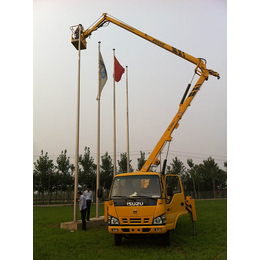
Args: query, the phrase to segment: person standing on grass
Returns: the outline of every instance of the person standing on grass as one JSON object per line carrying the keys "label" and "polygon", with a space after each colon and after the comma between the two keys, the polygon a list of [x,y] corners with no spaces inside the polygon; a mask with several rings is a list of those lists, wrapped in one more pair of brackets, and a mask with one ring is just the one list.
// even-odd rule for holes
{"label": "person standing on grass", "polygon": [[83,231],[86,231],[86,212],[87,210],[86,199],[84,195],[83,196],[81,191],[78,191],[79,201],[79,211],[81,212],[82,228]]}
{"label": "person standing on grass", "polygon": [[93,195],[91,189],[90,191],[90,186],[87,186],[87,190],[85,191],[84,191],[83,195],[85,196],[87,203],[87,221],[90,221],[89,216],[90,218],[90,209],[92,204],[93,206]]}

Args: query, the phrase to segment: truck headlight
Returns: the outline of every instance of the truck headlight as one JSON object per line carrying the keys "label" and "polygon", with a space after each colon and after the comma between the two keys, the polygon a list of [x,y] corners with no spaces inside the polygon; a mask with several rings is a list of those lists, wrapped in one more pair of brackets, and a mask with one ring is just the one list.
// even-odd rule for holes
{"label": "truck headlight", "polygon": [[116,218],[110,215],[108,215],[108,224],[111,225],[119,225],[119,220]]}
{"label": "truck headlight", "polygon": [[166,218],[165,214],[163,214],[153,219],[153,224],[156,225],[162,225],[166,224]]}

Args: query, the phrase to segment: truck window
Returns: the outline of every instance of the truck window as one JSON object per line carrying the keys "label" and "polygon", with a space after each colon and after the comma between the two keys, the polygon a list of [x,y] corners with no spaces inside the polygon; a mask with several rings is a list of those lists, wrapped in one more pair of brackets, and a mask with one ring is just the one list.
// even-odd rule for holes
{"label": "truck window", "polygon": [[[167,204],[171,202],[174,196],[174,194],[179,193],[183,192],[181,191],[181,187],[180,182],[178,176],[174,176],[168,175],[168,176],[166,174],[166,181],[167,197]],[[170,194],[168,194],[169,187],[172,192],[171,196]]]}
{"label": "truck window", "polygon": [[139,196],[146,196],[150,197],[159,198],[161,197],[161,188],[159,178],[157,175],[137,175],[133,176],[126,176],[116,177],[114,180],[111,193],[111,197],[122,196],[130,197]]}
{"label": "truck window", "polygon": [[181,189],[178,176],[169,176],[165,175],[167,176],[166,179],[166,188],[171,187],[173,191],[173,194],[181,192]]}

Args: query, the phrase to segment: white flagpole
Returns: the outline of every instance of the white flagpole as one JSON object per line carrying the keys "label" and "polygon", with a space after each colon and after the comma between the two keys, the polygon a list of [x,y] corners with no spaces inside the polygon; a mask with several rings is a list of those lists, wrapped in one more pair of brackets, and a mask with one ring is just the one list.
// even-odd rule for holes
{"label": "white flagpole", "polygon": [[98,103],[98,115],[97,134],[97,169],[96,188],[96,218],[99,218],[99,202],[98,195],[99,183],[100,165],[100,81],[101,83],[100,75],[101,77],[100,70],[100,59],[101,61],[100,52],[100,43],[102,42],[98,42],[98,99],[97,97]]}
{"label": "white flagpole", "polygon": [[114,149],[113,162],[114,166],[113,171],[113,175],[115,178],[116,172],[116,122],[115,105],[115,49],[113,49],[114,68],[114,75],[113,79],[114,77],[113,84],[113,107],[114,123]]}
{"label": "white flagpole", "polygon": [[129,120],[128,103],[128,66],[126,66],[126,108],[127,124],[127,171],[129,174],[130,162],[129,164],[130,160],[129,145]]}
{"label": "white flagpole", "polygon": [[77,211],[78,185],[78,163],[79,145],[79,127],[80,109],[80,52],[81,34],[82,28],[80,24],[79,27],[79,34],[78,53],[78,75],[77,102],[77,114],[76,133],[76,142],[75,161],[75,172],[74,191],[74,216],[73,221],[76,222],[77,222]]}

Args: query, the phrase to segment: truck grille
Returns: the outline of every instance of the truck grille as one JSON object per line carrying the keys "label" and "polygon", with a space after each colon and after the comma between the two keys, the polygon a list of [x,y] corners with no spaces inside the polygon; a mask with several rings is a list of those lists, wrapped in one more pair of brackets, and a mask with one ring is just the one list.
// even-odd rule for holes
{"label": "truck grille", "polygon": [[148,222],[150,222],[150,219],[148,218],[122,218],[122,219],[121,223],[126,225],[130,224],[131,225],[135,225],[148,224],[152,224]]}

